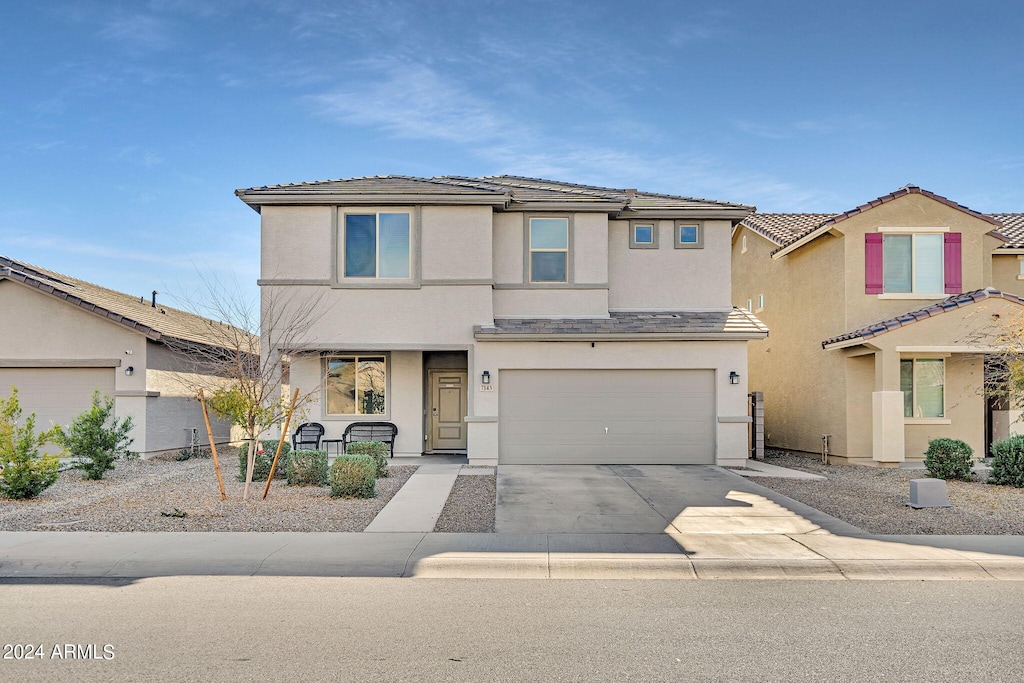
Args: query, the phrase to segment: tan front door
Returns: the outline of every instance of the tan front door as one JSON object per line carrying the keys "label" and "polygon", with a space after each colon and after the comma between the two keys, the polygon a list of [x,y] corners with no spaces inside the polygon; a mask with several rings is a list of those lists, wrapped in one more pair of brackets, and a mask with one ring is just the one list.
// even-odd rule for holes
{"label": "tan front door", "polygon": [[446,450],[463,450],[467,448],[466,427],[464,420],[467,410],[467,388],[468,378],[466,370],[429,370],[428,428],[427,451]]}

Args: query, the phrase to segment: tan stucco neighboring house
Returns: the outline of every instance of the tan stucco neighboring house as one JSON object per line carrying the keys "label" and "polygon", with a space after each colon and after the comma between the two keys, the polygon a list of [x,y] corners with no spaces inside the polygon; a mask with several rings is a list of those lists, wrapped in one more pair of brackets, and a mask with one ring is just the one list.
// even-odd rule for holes
{"label": "tan stucco neighboring house", "polygon": [[751,310],[772,329],[772,338],[750,344],[750,390],[765,392],[765,436],[771,446],[818,453],[826,442],[832,461],[893,466],[905,460],[921,460],[931,438],[947,437],[965,440],[980,458],[992,441],[1024,427],[1013,412],[985,391],[985,362],[1001,323],[1024,312],[1024,214],[983,214],[916,186],[911,185],[840,214],[752,214],[738,225],[732,240],[733,304]]}
{"label": "tan stucco neighboring house", "polygon": [[[314,394],[307,418],[325,425],[327,439],[338,439],[352,422],[387,421],[397,425],[396,455],[466,452],[471,463],[743,463],[747,448],[746,356],[748,340],[765,338],[767,331],[755,316],[730,305],[730,231],[753,207],[723,202],[509,176],[479,178],[380,176],[243,189],[235,194],[261,214],[262,298],[321,310],[290,365],[290,385]],[[266,353],[289,353],[294,350],[265,342]]]}
{"label": "tan stucco neighboring house", "polygon": [[[89,407],[95,390],[114,397],[117,417],[133,417],[132,450],[145,454],[190,446],[192,429],[196,429],[199,443],[208,444],[202,412],[190,389],[200,378],[216,385],[217,379],[194,374],[203,363],[194,362],[216,353],[226,328],[244,334],[221,323],[163,305],[155,297],[136,297],[6,257],[0,257],[0,309],[4,323],[4,333],[0,338],[0,395],[5,396],[16,385],[24,413],[36,413],[38,427],[69,424],[73,417]],[[215,439],[228,440],[230,424],[213,419]]]}

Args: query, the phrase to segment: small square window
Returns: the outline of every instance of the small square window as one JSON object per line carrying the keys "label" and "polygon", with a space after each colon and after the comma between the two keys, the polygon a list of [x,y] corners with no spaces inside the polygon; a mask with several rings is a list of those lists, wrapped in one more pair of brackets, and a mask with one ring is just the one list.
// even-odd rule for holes
{"label": "small square window", "polygon": [[695,222],[677,221],[675,225],[675,248],[703,248],[703,231],[702,224]]}
{"label": "small square window", "polygon": [[631,249],[654,249],[658,248],[658,227],[656,223],[646,222],[631,222],[629,236],[629,245]]}

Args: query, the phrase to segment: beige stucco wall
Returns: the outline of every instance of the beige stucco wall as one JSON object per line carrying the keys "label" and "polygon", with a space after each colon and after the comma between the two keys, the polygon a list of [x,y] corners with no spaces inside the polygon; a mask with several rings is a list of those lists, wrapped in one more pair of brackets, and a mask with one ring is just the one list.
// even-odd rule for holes
{"label": "beige stucco wall", "polygon": [[490,207],[434,207],[428,206],[421,209],[422,276],[424,280],[471,279],[492,280],[492,234],[491,221],[492,211]]}
{"label": "beige stucco wall", "polygon": [[552,288],[530,288],[528,289],[495,289],[493,293],[494,309],[493,316],[500,317],[587,317],[608,318],[608,290],[603,288],[588,289]]}
{"label": "beige stucco wall", "polygon": [[[0,308],[4,313],[5,328],[18,331],[0,336],[0,359],[13,363],[37,361],[59,364],[95,360],[118,364],[113,368],[115,387],[115,412],[118,417],[132,416],[134,424],[132,449],[140,451],[147,451],[145,397],[141,395],[146,389],[146,337],[49,295],[9,280],[0,280]],[[122,369],[130,365],[135,369],[132,376],[126,376]]]}
{"label": "beige stucco wall", "polygon": [[1021,275],[1021,263],[1024,255],[1003,255],[995,254],[992,258],[992,271],[993,275],[991,286],[999,290],[1024,297],[1024,279]]}
{"label": "beige stucco wall", "polygon": [[510,284],[520,284],[524,282],[524,230],[523,213],[496,213],[493,217],[493,270],[495,283]]}
{"label": "beige stucco wall", "polygon": [[287,278],[292,279],[329,279],[332,275],[332,244],[331,233],[333,208],[324,206],[295,207],[265,206],[261,208],[261,277],[265,279]]}
{"label": "beige stucco wall", "polygon": [[[732,243],[733,304],[744,308],[748,299],[752,300],[756,315],[769,327],[768,339],[749,342],[749,384],[751,391],[764,391],[766,443],[771,446],[814,452],[820,451],[822,434],[829,434],[832,453],[846,453],[846,432],[845,362],[840,356],[823,353],[820,342],[843,331],[843,284],[828,275],[843,271],[844,247],[842,239],[829,235],[820,238],[812,248],[797,251],[781,260],[771,260],[770,253],[778,246],[742,226],[737,230]],[[756,309],[758,296],[764,294],[764,310]],[[747,253],[742,253],[743,235],[747,235]]]}
{"label": "beige stucco wall", "polygon": [[730,221],[704,221],[704,246],[700,249],[674,249],[674,220],[654,221],[658,228],[658,249],[629,249],[629,221],[610,221],[609,226],[608,260],[609,266],[609,305],[612,310],[727,309],[731,307],[730,239],[731,225]]}
{"label": "beige stucco wall", "polygon": [[[499,386],[502,370],[521,369],[711,369],[716,371],[716,415],[719,419],[738,418],[747,416],[747,387],[743,371],[746,361],[746,342],[598,342],[593,346],[588,342],[479,342],[475,348],[473,378],[485,369],[491,373],[493,390],[484,392],[473,382],[470,387],[471,414],[477,419],[490,419],[486,422],[471,421],[469,425],[470,458],[476,461],[497,460],[497,417],[499,413]],[[747,422],[718,422],[716,436],[716,459],[719,464],[738,464],[746,459],[747,437]],[[732,370],[741,374],[740,384],[730,385],[727,377]]]}
{"label": "beige stucco wall", "polygon": [[[925,307],[949,295],[941,292],[934,298],[907,298],[888,299],[865,293],[865,271],[864,234],[877,232],[879,227],[905,227],[948,228],[950,232],[961,232],[962,275],[963,292],[981,289],[991,284],[991,249],[999,243],[985,234],[994,228],[992,224],[919,194],[909,194],[837,223],[835,228],[845,235],[848,245],[846,263],[846,327],[843,331],[852,330],[912,310]],[[812,243],[792,253],[815,250]]]}

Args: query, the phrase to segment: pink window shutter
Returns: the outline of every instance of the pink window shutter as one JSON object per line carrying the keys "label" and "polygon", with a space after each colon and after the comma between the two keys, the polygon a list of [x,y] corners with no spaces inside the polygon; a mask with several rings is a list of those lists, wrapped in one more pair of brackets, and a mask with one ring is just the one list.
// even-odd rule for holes
{"label": "pink window shutter", "polygon": [[962,293],[961,233],[946,233],[944,243],[945,292],[951,294]]}
{"label": "pink window shutter", "polygon": [[879,233],[867,233],[865,237],[865,294],[883,294],[883,246],[882,241],[883,235]]}

